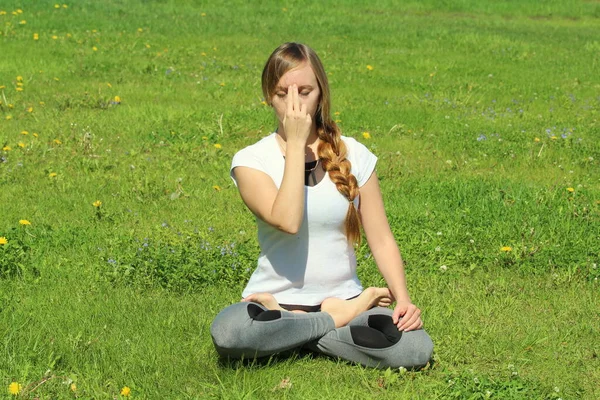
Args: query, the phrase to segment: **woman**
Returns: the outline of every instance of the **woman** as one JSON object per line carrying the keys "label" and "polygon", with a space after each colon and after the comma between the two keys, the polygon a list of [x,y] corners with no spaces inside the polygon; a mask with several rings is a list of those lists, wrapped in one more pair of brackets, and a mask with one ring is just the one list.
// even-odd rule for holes
{"label": "woman", "polygon": [[[432,341],[422,327],[421,312],[411,301],[407,289],[402,259],[388,223],[376,174],[374,170],[377,159],[366,147],[351,138],[343,137],[330,115],[330,94],[326,75],[317,54],[305,44],[285,43],[272,53],[262,72],[262,88],[266,101],[273,108],[278,120],[277,131],[237,153],[233,158],[231,174],[246,205],[256,216],[261,252],[257,267],[243,293],[244,301],[225,308],[215,319],[211,327],[211,334],[217,351],[223,356],[237,358],[261,357],[298,347],[303,347],[372,367],[423,367],[430,359],[433,347]],[[363,292],[356,273],[356,260],[353,245],[359,241],[361,221],[371,252],[389,288],[369,288]],[[386,306],[396,300],[394,310],[376,306]]]}

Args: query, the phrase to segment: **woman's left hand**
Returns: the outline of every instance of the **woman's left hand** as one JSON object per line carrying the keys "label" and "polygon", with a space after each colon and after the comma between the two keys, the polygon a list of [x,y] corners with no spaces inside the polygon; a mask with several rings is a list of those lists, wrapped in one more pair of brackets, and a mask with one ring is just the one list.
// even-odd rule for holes
{"label": "woman's left hand", "polygon": [[407,331],[416,330],[422,328],[423,323],[420,317],[421,315],[421,311],[418,307],[411,303],[407,301],[398,301],[394,309],[392,316],[393,323],[397,326],[399,331]]}

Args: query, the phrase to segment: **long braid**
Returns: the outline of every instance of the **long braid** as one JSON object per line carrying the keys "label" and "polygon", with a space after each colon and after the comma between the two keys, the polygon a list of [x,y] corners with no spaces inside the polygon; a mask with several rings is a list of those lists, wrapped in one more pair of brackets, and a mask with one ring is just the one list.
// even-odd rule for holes
{"label": "long braid", "polygon": [[360,228],[360,219],[353,200],[359,195],[359,190],[357,181],[355,177],[351,172],[351,162],[346,158],[347,150],[345,144],[341,139],[341,135],[338,127],[332,120],[319,126],[319,118],[317,118],[317,133],[321,141],[318,150],[318,154],[322,161],[322,165],[339,192],[348,200],[349,204],[345,220],[345,229],[348,240],[352,243],[360,244],[361,239]]}

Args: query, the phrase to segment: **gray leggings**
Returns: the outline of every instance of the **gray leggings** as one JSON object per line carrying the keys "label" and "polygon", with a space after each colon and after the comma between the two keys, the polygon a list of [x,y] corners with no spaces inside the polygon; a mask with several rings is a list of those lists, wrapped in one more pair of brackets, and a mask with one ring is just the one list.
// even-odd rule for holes
{"label": "gray leggings", "polygon": [[211,326],[211,335],[217,352],[223,357],[252,359],[256,357],[262,357],[301,347],[331,356],[337,357],[369,367],[384,368],[419,368],[424,366],[430,361],[433,349],[432,340],[424,330],[405,332],[399,332],[392,322],[392,309],[377,307],[362,313],[342,328],[335,328],[333,320],[329,314],[323,312],[307,313],[296,313],[285,311],[268,310],[260,304],[249,302],[240,302],[227,307],[217,315]]}

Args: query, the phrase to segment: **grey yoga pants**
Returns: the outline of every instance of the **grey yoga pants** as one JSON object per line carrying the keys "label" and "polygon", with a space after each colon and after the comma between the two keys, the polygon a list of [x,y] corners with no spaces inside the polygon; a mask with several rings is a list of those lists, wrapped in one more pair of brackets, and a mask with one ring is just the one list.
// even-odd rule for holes
{"label": "grey yoga pants", "polygon": [[377,307],[362,313],[345,326],[336,329],[333,320],[329,314],[323,312],[307,313],[295,313],[286,311],[268,310],[259,304],[250,302],[240,302],[227,307],[217,315],[211,326],[211,335],[216,349],[221,357],[240,359],[254,359],[301,347],[333,357],[337,357],[369,367],[384,368],[419,368],[424,366],[430,361],[434,345],[428,334],[423,329],[407,332],[399,332],[392,322],[392,309]]}

